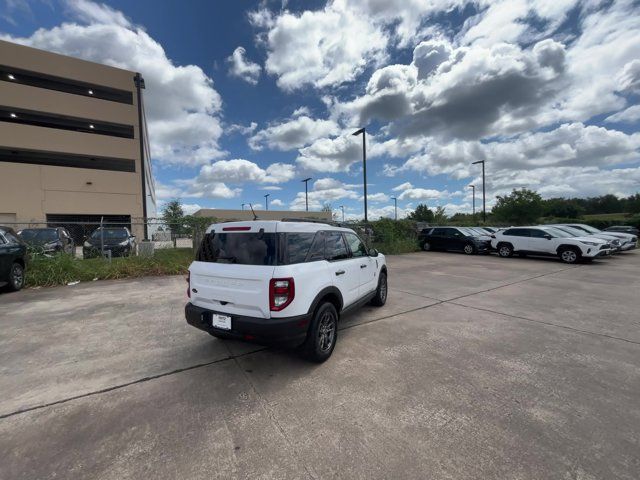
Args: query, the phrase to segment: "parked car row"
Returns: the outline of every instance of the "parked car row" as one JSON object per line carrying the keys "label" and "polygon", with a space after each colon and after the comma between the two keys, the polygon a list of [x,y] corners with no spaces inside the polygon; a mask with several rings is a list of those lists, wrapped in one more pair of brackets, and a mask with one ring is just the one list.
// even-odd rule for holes
{"label": "parked car row", "polygon": [[420,247],[425,251],[434,250],[459,251],[469,254],[488,253],[495,250],[500,257],[510,257],[514,255],[556,256],[566,263],[574,263],[614,254],[636,248],[638,239],[636,234],[614,230],[602,231],[585,224],[556,224],[496,229],[491,227],[435,227],[424,229],[419,236]]}
{"label": "parked car row", "polygon": [[[92,258],[102,256],[102,252],[109,252],[112,257],[129,256],[136,253],[136,238],[127,227],[98,227],[83,241],[83,258]],[[43,228],[26,228],[17,232],[17,236],[31,249],[32,254],[52,255],[59,253],[64,253],[75,255],[76,244],[67,229],[62,227],[45,227]]]}

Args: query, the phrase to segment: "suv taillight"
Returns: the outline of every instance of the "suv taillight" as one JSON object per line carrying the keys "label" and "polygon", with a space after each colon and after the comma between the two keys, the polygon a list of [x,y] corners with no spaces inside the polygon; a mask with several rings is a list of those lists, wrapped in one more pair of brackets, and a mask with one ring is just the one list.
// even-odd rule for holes
{"label": "suv taillight", "polygon": [[295,296],[295,286],[293,278],[284,278],[282,279],[271,279],[270,282],[269,292],[270,308],[271,311],[281,311],[291,303]]}
{"label": "suv taillight", "polygon": [[190,287],[190,271],[188,271],[188,274],[185,280],[186,280],[187,284],[187,294],[188,298],[191,298],[190,292],[191,294]]}

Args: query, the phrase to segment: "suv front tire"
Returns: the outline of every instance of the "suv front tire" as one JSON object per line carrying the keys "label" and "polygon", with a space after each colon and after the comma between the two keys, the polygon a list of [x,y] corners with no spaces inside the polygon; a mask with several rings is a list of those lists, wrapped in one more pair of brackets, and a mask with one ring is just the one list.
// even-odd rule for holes
{"label": "suv front tire", "polygon": [[388,291],[387,275],[385,271],[382,271],[380,274],[376,294],[371,301],[371,304],[375,306],[383,306],[386,302]]}
{"label": "suv front tire", "polygon": [[558,250],[558,255],[563,262],[569,264],[575,264],[581,259],[581,255],[578,249],[574,247],[563,247]]}

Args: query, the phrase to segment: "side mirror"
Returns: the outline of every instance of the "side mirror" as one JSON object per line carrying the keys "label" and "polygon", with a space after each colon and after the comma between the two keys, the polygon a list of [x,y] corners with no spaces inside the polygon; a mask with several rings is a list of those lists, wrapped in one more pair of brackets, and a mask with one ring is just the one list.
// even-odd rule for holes
{"label": "side mirror", "polygon": [[545,234],[544,237],[545,238],[548,240],[551,240],[553,237],[551,235],[547,234]]}
{"label": "side mirror", "polygon": [[380,254],[379,253],[376,249],[370,249],[369,252],[369,256],[372,257],[376,257]]}

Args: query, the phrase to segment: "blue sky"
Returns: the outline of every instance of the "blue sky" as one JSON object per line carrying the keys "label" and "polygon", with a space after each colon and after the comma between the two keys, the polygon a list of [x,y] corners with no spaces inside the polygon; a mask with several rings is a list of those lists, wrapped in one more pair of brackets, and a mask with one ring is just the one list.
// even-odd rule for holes
{"label": "blue sky", "polygon": [[471,161],[487,161],[487,199],[520,187],[536,188],[544,197],[636,193],[640,184],[640,7],[637,2],[520,0],[467,2],[460,0],[370,0],[229,2],[191,1],[114,1],[100,4],[85,0],[5,0],[0,3],[0,36],[4,39],[142,72],[147,82],[146,101],[158,195],[162,203],[179,196],[191,211],[199,207],[239,208],[242,202],[264,205],[263,194],[270,193],[271,209],[304,209],[303,178],[310,177],[310,208],[344,205],[349,219],[362,216],[361,142],[350,133],[364,125],[368,132],[369,216],[392,216],[394,195],[402,217],[419,203],[445,206],[448,213],[471,211],[470,183],[481,187],[480,170]]}

